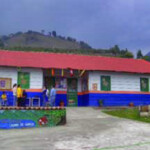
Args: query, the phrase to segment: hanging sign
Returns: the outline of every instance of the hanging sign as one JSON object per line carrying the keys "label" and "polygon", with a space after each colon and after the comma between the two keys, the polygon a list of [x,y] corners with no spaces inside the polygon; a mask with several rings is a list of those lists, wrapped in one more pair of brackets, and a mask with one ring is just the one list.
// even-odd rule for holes
{"label": "hanging sign", "polygon": [[54,76],[55,72],[53,68],[51,71],[52,76]]}
{"label": "hanging sign", "polygon": [[74,74],[72,69],[70,69],[70,76],[72,77]]}
{"label": "hanging sign", "polygon": [[61,76],[64,77],[64,70],[62,68],[61,72]]}

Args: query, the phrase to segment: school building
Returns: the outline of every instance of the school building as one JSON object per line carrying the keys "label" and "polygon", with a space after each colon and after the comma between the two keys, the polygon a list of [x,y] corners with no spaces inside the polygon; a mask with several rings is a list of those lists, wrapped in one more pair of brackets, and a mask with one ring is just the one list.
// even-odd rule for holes
{"label": "school building", "polygon": [[55,85],[57,91],[56,100],[56,105],[58,105],[62,100],[65,104],[65,106],[98,106],[100,101],[102,101],[104,106],[127,106],[131,101],[135,105],[141,105],[150,104],[150,94],[149,90],[150,74],[150,63],[144,60],[138,59],[117,58],[113,57],[94,56],[90,56],[71,54],[63,54],[40,52],[28,52],[16,51],[0,50],[0,96],[2,93],[2,91],[6,91],[8,98],[8,104],[11,105],[13,104],[12,93],[11,89],[13,84],[16,83],[21,85],[23,89],[26,89],[29,98],[35,97],[39,97],[41,102],[40,105],[43,105],[42,93],[42,89],[45,84],[49,89],[54,85]]}

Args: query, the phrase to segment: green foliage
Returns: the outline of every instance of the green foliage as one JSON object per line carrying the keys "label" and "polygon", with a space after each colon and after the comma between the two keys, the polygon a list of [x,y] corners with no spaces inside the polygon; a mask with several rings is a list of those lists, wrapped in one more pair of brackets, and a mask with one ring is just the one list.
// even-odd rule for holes
{"label": "green foliage", "polygon": [[[28,32],[18,32],[13,34],[13,33],[8,36],[2,36],[1,39],[2,39],[0,42],[0,47],[9,50],[26,51],[45,52],[64,53],[80,54],[91,55],[98,55],[114,57],[133,58],[133,56],[132,52],[131,52],[126,49],[121,50],[118,45],[114,45],[114,46],[108,49],[94,49],[87,43],[83,41],[78,41],[74,38],[70,37],[66,37],[59,35],[57,35],[56,31],[54,31],[48,32],[48,35],[45,34],[45,30],[41,30],[41,32],[34,31],[30,30],[26,31]],[[9,47],[5,47],[5,43],[7,43],[6,45]],[[61,47],[62,48],[57,48],[57,47]]]}
{"label": "green foliage", "polygon": [[[3,49],[10,50],[23,51],[27,51],[42,52],[60,53],[68,53],[77,54],[90,55],[94,55],[109,56],[113,57],[114,55],[111,50],[97,49],[99,50],[93,49],[60,49],[54,48],[56,49],[48,48],[42,48],[38,47],[40,48],[28,47],[10,47],[12,48],[7,47]],[[125,50],[121,50],[120,53],[116,54],[115,58],[116,57],[131,58],[133,58],[133,54],[130,52]]]}
{"label": "green foliage", "polygon": [[134,57],[132,52],[127,51],[124,55],[123,57],[126,58],[133,58]]}
{"label": "green foliage", "polygon": [[142,50],[138,50],[137,55],[137,59],[139,59],[143,58],[143,55],[141,51]]}
{"label": "green foliage", "polygon": [[82,41],[80,41],[80,45],[82,49],[91,49],[93,48],[86,43]]}
{"label": "green foliage", "polygon": [[102,107],[103,105],[103,100],[99,100],[99,106]]}
{"label": "green foliage", "polygon": [[0,48],[3,48],[4,46],[4,44],[2,40],[0,38]]}
{"label": "green foliage", "polygon": [[14,120],[19,119],[31,120],[35,122],[36,123],[36,127],[37,127],[41,126],[38,124],[39,119],[44,116],[47,116],[48,122],[49,123],[45,126],[53,127],[51,126],[56,126],[60,124],[62,117],[64,117],[65,119],[66,114],[66,110],[64,109],[60,110],[0,110],[1,114],[0,112],[0,120],[5,119],[10,119]]}
{"label": "green foliage", "polygon": [[139,121],[146,122],[150,123],[150,117],[140,117],[139,111],[138,108],[133,108],[131,109],[126,109],[112,110],[108,111],[110,110],[106,110],[102,111],[110,115],[120,117],[121,118],[125,118]]}
{"label": "green foliage", "polygon": [[110,48],[110,51],[115,55],[119,54],[120,53],[120,49],[118,45],[113,46],[115,47]]}
{"label": "green foliage", "polygon": [[56,31],[52,31],[53,38],[54,37],[58,36],[57,35]]}
{"label": "green foliage", "polygon": [[147,61],[150,61],[150,57],[149,56],[145,56],[141,58],[145,60]]}

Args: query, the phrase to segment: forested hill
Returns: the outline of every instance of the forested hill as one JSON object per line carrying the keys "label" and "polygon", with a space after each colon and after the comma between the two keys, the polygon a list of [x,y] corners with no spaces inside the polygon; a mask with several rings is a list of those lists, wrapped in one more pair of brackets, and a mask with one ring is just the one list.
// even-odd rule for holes
{"label": "forested hill", "polygon": [[82,41],[78,41],[74,38],[70,37],[64,37],[56,34],[56,31],[48,32],[50,33],[46,34],[43,32],[39,33],[41,32],[32,31],[28,30],[30,31],[24,33],[22,32],[18,32],[14,34],[11,34],[7,36],[1,36],[1,39],[4,45],[4,47],[12,48],[15,47],[28,47],[37,48],[37,47],[57,49],[91,49],[91,47],[86,43]]}
{"label": "forested hill", "polygon": [[118,45],[116,45],[108,49],[94,49],[88,44],[83,41],[78,41],[74,38],[70,37],[66,37],[62,36],[56,34],[56,31],[49,32],[48,34],[45,34],[44,31],[40,32],[33,31],[30,31],[26,32],[18,32],[14,34],[11,34],[7,36],[1,36],[0,39],[0,48],[3,49],[11,50],[26,51],[41,51],[46,52],[65,53],[72,53],[79,54],[92,55],[96,55],[111,56],[116,57],[133,58],[133,54],[127,49],[123,49],[121,50]]}

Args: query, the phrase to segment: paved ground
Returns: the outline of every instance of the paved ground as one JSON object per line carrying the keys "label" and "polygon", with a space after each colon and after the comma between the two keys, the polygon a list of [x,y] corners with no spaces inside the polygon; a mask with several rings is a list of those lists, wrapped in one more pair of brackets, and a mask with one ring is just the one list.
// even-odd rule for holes
{"label": "paved ground", "polygon": [[0,150],[32,150],[36,149],[37,150],[117,150],[150,150],[150,124],[147,124],[128,120],[112,117],[102,113],[99,109],[89,108],[67,108],[67,118],[68,118],[66,126],[62,126],[50,128],[23,129],[7,130],[0,130]]}

